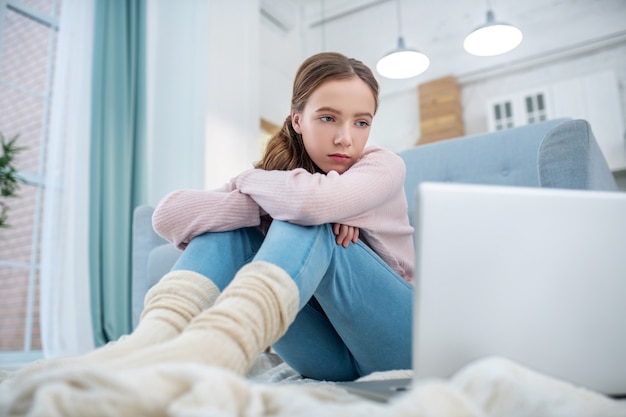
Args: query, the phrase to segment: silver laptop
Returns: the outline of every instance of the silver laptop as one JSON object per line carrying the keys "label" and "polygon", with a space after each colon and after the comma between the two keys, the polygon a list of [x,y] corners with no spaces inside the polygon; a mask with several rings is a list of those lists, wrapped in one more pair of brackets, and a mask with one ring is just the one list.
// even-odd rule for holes
{"label": "silver laptop", "polygon": [[[626,393],[626,193],[438,183],[422,183],[417,193],[416,216],[416,279],[413,355],[414,380],[432,377],[447,378],[471,361],[490,356],[505,357],[545,374],[609,395],[622,396]],[[380,382],[346,384],[349,390],[380,401],[407,389],[405,381],[384,381]]]}

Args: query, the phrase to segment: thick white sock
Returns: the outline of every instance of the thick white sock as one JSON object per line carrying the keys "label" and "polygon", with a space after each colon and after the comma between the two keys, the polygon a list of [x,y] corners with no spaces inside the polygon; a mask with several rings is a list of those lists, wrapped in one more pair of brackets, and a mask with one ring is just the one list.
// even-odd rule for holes
{"label": "thick white sock", "polygon": [[179,270],[167,274],[147,292],[144,302],[144,310],[137,328],[130,334],[82,356],[37,362],[18,371],[16,375],[42,371],[48,369],[68,366],[75,367],[87,365],[102,365],[107,366],[107,362],[132,353],[145,347],[160,343],[173,338],[180,334],[193,318],[214,304],[220,292],[215,284],[207,278],[193,271]]}
{"label": "thick white sock", "polygon": [[104,361],[126,355],[144,347],[170,340],[180,334],[193,318],[213,305],[220,293],[219,289],[211,280],[196,272],[185,270],[177,270],[167,274],[147,292],[144,302],[144,309],[139,323],[133,332],[84,356],[86,360]]}
{"label": "thick white sock", "polygon": [[114,368],[123,369],[169,362],[196,362],[223,367],[243,375],[251,365],[257,355],[283,335],[297,314],[299,299],[298,288],[289,275],[279,267],[266,262],[253,262],[243,267],[230,284],[217,299],[214,306],[195,317],[178,337],[159,345],[143,349],[125,358],[121,358],[114,362]]}

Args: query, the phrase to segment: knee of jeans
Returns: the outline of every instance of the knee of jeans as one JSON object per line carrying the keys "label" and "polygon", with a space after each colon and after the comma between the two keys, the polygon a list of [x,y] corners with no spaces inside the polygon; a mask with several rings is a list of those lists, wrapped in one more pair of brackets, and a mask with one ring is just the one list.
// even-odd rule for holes
{"label": "knee of jeans", "polygon": [[218,247],[224,244],[226,236],[219,233],[208,232],[197,236],[193,237],[187,246],[186,249],[187,252],[195,251],[199,250],[203,251],[209,248],[214,247]]}
{"label": "knee of jeans", "polygon": [[270,227],[275,230],[279,230],[283,233],[305,233],[307,232],[312,233],[316,233],[320,230],[324,231],[328,236],[330,238],[334,240],[334,235],[332,231],[332,225],[330,224],[314,225],[304,226],[289,222],[285,221],[277,220],[273,220]]}
{"label": "knee of jeans", "polygon": [[223,251],[224,250],[249,250],[253,253],[257,251],[263,240],[263,236],[261,232],[252,228],[243,228],[230,231],[218,232],[210,232],[204,233],[193,238],[186,248],[186,252],[206,251],[217,250]]}
{"label": "knee of jeans", "polygon": [[186,248],[187,249],[199,246],[203,246],[209,243],[214,241],[213,233],[209,232],[208,232],[196,236],[191,239]]}

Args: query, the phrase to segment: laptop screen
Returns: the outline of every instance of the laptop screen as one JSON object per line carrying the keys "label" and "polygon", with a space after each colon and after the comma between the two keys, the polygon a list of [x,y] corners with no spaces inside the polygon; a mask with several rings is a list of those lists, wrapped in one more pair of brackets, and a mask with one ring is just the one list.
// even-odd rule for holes
{"label": "laptop screen", "polygon": [[421,183],[416,199],[416,279],[413,356],[415,377],[448,377],[471,361],[488,356],[503,356],[546,374],[607,394],[626,394],[626,255],[626,197],[625,193],[439,183]]}

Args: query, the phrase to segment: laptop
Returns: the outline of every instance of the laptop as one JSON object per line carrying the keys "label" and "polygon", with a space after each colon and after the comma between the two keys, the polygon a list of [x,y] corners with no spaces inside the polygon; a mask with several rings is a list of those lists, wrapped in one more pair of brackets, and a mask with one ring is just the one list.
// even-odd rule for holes
{"label": "laptop", "polygon": [[[413,380],[449,377],[472,361],[489,356],[505,357],[537,371],[607,395],[622,397],[626,394],[626,193],[443,183],[422,183],[417,192],[415,239],[416,253],[413,353]],[[409,389],[412,379],[342,383],[349,391],[380,402]]]}

